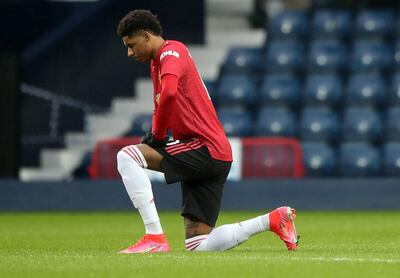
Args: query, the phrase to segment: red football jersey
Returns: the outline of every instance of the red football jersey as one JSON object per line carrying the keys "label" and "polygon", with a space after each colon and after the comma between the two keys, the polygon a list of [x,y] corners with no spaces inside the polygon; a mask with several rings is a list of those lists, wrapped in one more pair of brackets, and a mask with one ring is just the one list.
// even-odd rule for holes
{"label": "red football jersey", "polygon": [[232,152],[230,144],[219,121],[214,107],[210,98],[207,90],[197,70],[194,62],[186,46],[182,43],[177,41],[167,40],[162,46],[156,58],[151,61],[151,72],[154,88],[154,98],[153,131],[157,130],[157,123],[156,118],[161,89],[161,77],[166,74],[173,74],[179,78],[178,87],[178,91],[175,95],[174,102],[170,109],[167,119],[158,119],[158,121],[163,121],[171,131],[175,140],[187,140],[197,138],[201,140],[207,147],[211,156],[215,159],[225,161],[232,161]]}

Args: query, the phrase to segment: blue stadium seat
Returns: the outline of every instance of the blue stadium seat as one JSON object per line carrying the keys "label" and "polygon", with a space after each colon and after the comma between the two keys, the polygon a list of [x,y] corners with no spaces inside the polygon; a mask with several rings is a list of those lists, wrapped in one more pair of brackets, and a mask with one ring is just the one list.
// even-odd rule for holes
{"label": "blue stadium seat", "polygon": [[323,38],[344,39],[348,38],[351,34],[352,26],[352,17],[349,11],[323,10],[317,10],[314,14],[312,24],[312,33],[315,38]]}
{"label": "blue stadium seat", "polygon": [[395,24],[395,30],[394,32],[397,38],[400,38],[400,16],[397,16],[397,18]]}
{"label": "blue stadium seat", "polygon": [[305,83],[303,97],[303,103],[309,106],[323,106],[334,107],[340,104],[342,100],[342,83],[341,79],[337,76],[333,75],[320,75],[316,74],[307,76]]}
{"label": "blue stadium seat", "polygon": [[337,164],[337,160],[335,151],[327,144],[323,143],[302,143],[303,157],[304,164],[306,169],[306,176],[330,176],[336,173]]}
{"label": "blue stadium seat", "polygon": [[332,7],[337,8],[335,7],[343,6],[339,4],[341,3],[336,3],[339,1],[335,0],[313,0],[309,2],[311,4],[313,8],[317,9],[326,9]]}
{"label": "blue stadium seat", "polygon": [[305,38],[308,34],[309,29],[308,25],[308,13],[301,11],[286,11],[277,15],[268,22],[267,31],[268,29],[269,38],[274,40],[277,39],[300,39]]}
{"label": "blue stadium seat", "polygon": [[351,69],[356,72],[365,72],[370,71],[376,72],[386,70],[391,66],[393,61],[392,54],[392,50],[390,46],[382,42],[374,41],[355,41],[353,46],[352,55],[350,60],[351,64]]}
{"label": "blue stadium seat", "polygon": [[379,113],[373,109],[368,107],[351,107],[344,110],[342,129],[342,140],[349,142],[358,142],[363,141],[378,142],[382,139],[381,137],[382,125],[381,118]]}
{"label": "blue stadium seat", "polygon": [[381,76],[377,75],[367,74],[357,74],[352,76],[351,76],[348,82],[346,93],[346,103],[351,106],[362,106],[364,105],[380,107],[385,104],[386,85],[384,80]]}
{"label": "blue stadium seat", "polygon": [[266,70],[271,73],[285,73],[296,72],[302,70],[304,65],[304,47],[302,44],[294,42],[272,42],[267,45],[267,49],[265,65],[266,65]]}
{"label": "blue stadium seat", "polygon": [[127,133],[125,133],[125,136],[142,136],[146,134],[146,133],[150,131],[152,123],[152,114],[145,113],[147,114],[141,114],[136,116],[133,120],[131,127]]}
{"label": "blue stadium seat", "polygon": [[217,102],[222,106],[231,106],[250,107],[256,103],[257,99],[257,88],[255,83],[253,79],[245,75],[237,75],[223,75],[219,83],[217,94]]}
{"label": "blue stadium seat", "polygon": [[300,137],[302,141],[311,141],[334,142],[337,138],[339,127],[338,118],[336,114],[329,109],[324,107],[320,108],[311,107],[303,108],[300,124]]}
{"label": "blue stadium seat", "polygon": [[203,80],[211,99],[212,99],[215,104],[214,100],[216,97],[216,85],[215,81],[209,80]]}
{"label": "blue stadium seat", "polygon": [[236,112],[231,111],[229,112],[222,110],[218,112],[218,116],[227,136],[248,136],[253,135],[253,122],[250,113]]}
{"label": "blue stadium seat", "polygon": [[217,109],[216,108],[218,114],[221,113],[228,113],[226,114],[233,113],[242,113],[255,112],[248,109],[248,108],[242,105],[226,105],[222,104],[220,105],[219,105]]}
{"label": "blue stadium seat", "polygon": [[228,54],[222,67],[223,74],[237,74],[235,73],[243,74],[247,74],[256,73],[262,71],[263,67],[264,49],[260,48],[242,47],[235,47],[230,49]]}
{"label": "blue stadium seat", "polygon": [[400,142],[389,142],[391,143],[386,143],[383,147],[383,170],[385,175],[392,176],[400,176]]}
{"label": "blue stadium seat", "polygon": [[386,113],[385,130],[385,135],[386,141],[400,141],[400,107],[398,106],[394,106],[396,107],[391,107],[387,109]]}
{"label": "blue stadium seat", "polygon": [[340,42],[331,40],[332,41],[312,41],[310,45],[310,49],[308,55],[308,70],[312,72],[317,72],[328,71],[332,72],[337,71],[341,71],[346,69],[348,63],[347,58],[347,50],[345,46]]}
{"label": "blue stadium seat", "polygon": [[290,106],[292,107],[297,105],[300,97],[300,81],[295,77],[291,75],[274,75],[268,75],[264,77],[261,89],[261,106],[273,106],[277,105]]}
{"label": "blue stadium seat", "polygon": [[355,28],[356,36],[370,39],[373,38],[385,38],[389,37],[393,35],[393,28],[395,25],[395,15],[393,11],[389,10],[361,10],[356,17]]}
{"label": "blue stadium seat", "polygon": [[296,132],[296,128],[295,119],[294,115],[288,110],[284,108],[262,108],[259,112],[258,118],[256,123],[256,127],[255,134],[261,136],[295,136]]}
{"label": "blue stadium seat", "polygon": [[[400,39],[398,39],[394,44],[394,67],[397,69],[395,70],[400,70]],[[400,24],[400,19],[399,22]],[[399,28],[400,30],[400,27]]]}
{"label": "blue stadium seat", "polygon": [[340,146],[339,151],[339,171],[340,175],[345,176],[353,177],[362,176],[376,176],[381,174],[381,158],[380,151],[376,148],[366,143],[345,143]]}
{"label": "blue stadium seat", "polygon": [[392,105],[400,105],[400,73],[396,73],[398,74],[393,75],[391,82],[391,87],[389,92],[390,92],[388,99],[388,103],[389,103]]}

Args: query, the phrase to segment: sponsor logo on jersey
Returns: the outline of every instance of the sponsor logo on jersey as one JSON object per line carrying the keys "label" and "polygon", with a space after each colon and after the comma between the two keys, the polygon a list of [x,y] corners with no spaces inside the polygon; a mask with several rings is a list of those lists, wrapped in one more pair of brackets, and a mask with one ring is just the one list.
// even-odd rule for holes
{"label": "sponsor logo on jersey", "polygon": [[160,61],[166,56],[171,55],[176,57],[179,58],[180,54],[176,51],[172,50],[168,50],[164,52],[160,55]]}

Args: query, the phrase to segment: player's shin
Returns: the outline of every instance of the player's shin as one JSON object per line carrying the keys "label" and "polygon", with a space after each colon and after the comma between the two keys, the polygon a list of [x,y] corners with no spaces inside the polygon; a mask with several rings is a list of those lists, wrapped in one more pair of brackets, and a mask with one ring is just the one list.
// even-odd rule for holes
{"label": "player's shin", "polygon": [[255,234],[260,233],[264,231],[269,230],[269,218],[268,214],[267,214],[252,219],[233,224],[223,225],[212,230],[210,234],[196,237],[188,239],[185,242],[186,248],[191,251],[221,251],[228,250],[237,246],[248,239],[251,236]]}
{"label": "player's shin", "polygon": [[138,209],[146,229],[146,234],[162,234],[163,232],[155,205],[150,181],[143,168],[147,167],[146,161],[140,151],[136,146],[128,146],[121,150],[117,155],[118,169],[128,194],[135,208]]}

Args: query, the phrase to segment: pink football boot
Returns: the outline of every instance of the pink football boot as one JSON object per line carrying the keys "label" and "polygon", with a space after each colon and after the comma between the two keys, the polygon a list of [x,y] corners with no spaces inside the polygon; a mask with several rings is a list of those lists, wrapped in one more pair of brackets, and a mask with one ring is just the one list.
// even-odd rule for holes
{"label": "pink football boot", "polygon": [[270,230],[279,236],[282,241],[286,244],[288,250],[296,250],[298,246],[299,238],[295,228],[294,221],[296,217],[296,210],[286,206],[284,206],[276,209],[269,214],[270,224]]}
{"label": "pink football boot", "polygon": [[126,254],[137,253],[151,253],[164,252],[168,252],[170,251],[170,247],[167,239],[164,234],[155,235],[153,234],[145,234],[138,242],[131,246],[119,252],[120,253]]}

